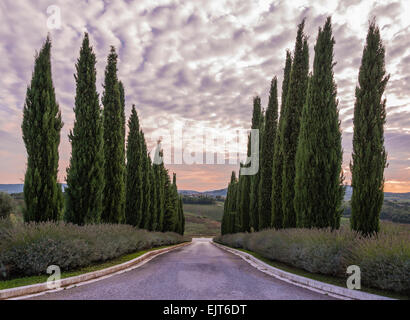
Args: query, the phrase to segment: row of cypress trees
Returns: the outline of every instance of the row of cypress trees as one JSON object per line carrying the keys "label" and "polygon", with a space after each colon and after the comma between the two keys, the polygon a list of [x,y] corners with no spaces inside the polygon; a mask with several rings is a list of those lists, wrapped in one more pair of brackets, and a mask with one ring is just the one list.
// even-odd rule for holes
{"label": "row of cypress trees", "polygon": [[68,137],[73,147],[67,174],[67,187],[65,191],[65,211],[61,185],[57,183],[58,160],[58,149],[62,125],[60,109],[56,101],[51,72],[51,42],[49,36],[35,59],[35,66],[30,86],[28,87],[24,109],[22,129],[28,157],[24,188],[25,203],[27,208],[24,215],[26,221],[56,221],[63,218],[67,221],[81,225],[92,223],[125,223],[153,231],[172,231],[184,234],[184,218],[181,199],[178,195],[175,173],[171,184],[168,172],[163,165],[152,164],[134,105],[128,122],[129,130],[127,142],[127,149],[125,149],[125,91],[122,83],[117,76],[117,54],[113,46],[107,60],[102,100],[103,109],[100,108],[99,97],[96,88],[96,58],[86,32],[76,66],[75,124]]}
{"label": "row of cypress trees", "polygon": [[[139,119],[134,104],[128,122],[129,131],[127,140],[126,193],[126,206],[125,215],[127,224],[129,224],[152,231],[173,231],[182,234],[184,233],[185,220],[183,212],[182,199],[178,194],[176,182],[176,173],[173,174],[173,181],[171,183],[168,171],[164,166],[163,162],[159,161],[152,162],[148,152],[144,134],[139,124]],[[162,157],[163,153],[158,142],[156,153],[156,157]]]}
{"label": "row of cypress trees", "polygon": [[[268,106],[265,113],[261,110],[259,97],[254,98],[252,122],[252,129],[259,129],[262,143],[260,150],[260,171],[254,176],[240,175],[238,180],[234,171],[229,182],[221,229],[221,234],[255,231],[267,228],[339,228],[344,192],[342,162],[343,152],[341,144],[341,133],[338,108],[337,91],[333,70],[334,47],[335,41],[332,34],[331,18],[329,16],[323,28],[319,28],[315,49],[313,72],[309,74],[309,52],[307,37],[304,33],[304,20],[299,24],[293,56],[287,50],[282,87],[282,98],[279,121],[278,114],[277,77],[272,78]],[[385,102],[382,98],[389,76],[386,76],[384,59],[385,55],[378,28],[374,20],[370,23],[359,74],[354,113],[353,159],[351,165],[353,194],[351,202],[352,206],[351,228],[367,235],[379,231],[379,217],[383,199],[384,168],[386,167],[386,153],[384,148],[383,129],[386,119]],[[250,145],[248,141],[248,156],[250,156]]]}

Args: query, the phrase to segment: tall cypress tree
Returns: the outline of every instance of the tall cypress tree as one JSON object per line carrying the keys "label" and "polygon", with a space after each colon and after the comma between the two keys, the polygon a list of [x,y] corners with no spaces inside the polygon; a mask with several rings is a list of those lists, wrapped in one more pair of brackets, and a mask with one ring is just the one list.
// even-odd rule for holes
{"label": "tall cypress tree", "polygon": [[342,161],[343,153],[341,143],[341,133],[339,123],[338,103],[336,98],[337,92],[333,70],[333,49],[335,41],[332,35],[331,17],[326,20],[325,27],[319,29],[315,50],[313,73],[309,81],[308,92],[302,115],[296,159],[295,197],[294,202],[297,218],[297,227],[322,228],[329,227],[338,228],[340,224],[341,208],[344,191],[342,174]]}
{"label": "tall cypress tree", "polygon": [[252,129],[259,129],[259,151],[258,158],[259,162],[258,164],[259,168],[257,174],[250,176],[250,201],[249,205],[250,225],[253,229],[253,230],[258,231],[259,227],[259,186],[261,170],[261,160],[262,156],[261,149],[263,133],[263,115],[261,107],[261,101],[259,96],[255,96],[253,102],[253,110],[252,125]]}
{"label": "tall cypress tree", "polygon": [[284,227],[291,228],[296,226],[296,213],[294,207],[295,158],[300,126],[300,120],[302,111],[306,96],[308,80],[309,62],[309,53],[307,39],[303,32],[305,20],[300,24],[299,23],[293,60],[285,109],[283,117],[284,117],[282,136],[283,165],[282,186],[282,207],[284,218]]}
{"label": "tall cypress tree", "polygon": [[[234,191],[233,193],[235,201],[235,206],[236,210],[233,212],[236,213],[231,215],[231,221],[229,224],[231,228],[231,233],[241,232],[242,221],[241,212],[242,189],[242,185],[244,181],[243,178],[244,176],[239,174],[238,181],[235,185]],[[240,164],[240,167],[242,167],[242,164]]]}
{"label": "tall cypress tree", "polygon": [[123,84],[120,80],[119,83],[119,90],[120,94],[121,110],[122,128],[122,134],[124,142],[124,148],[125,146],[125,127],[126,123],[125,110],[125,92]]}
{"label": "tall cypress tree", "polygon": [[182,235],[184,234],[185,224],[185,218],[184,214],[183,207],[182,197],[179,197],[178,207],[179,211],[179,223],[180,221],[179,229],[178,233]]}
{"label": "tall cypress tree", "polygon": [[85,33],[80,53],[80,57],[77,61],[76,68],[77,73],[75,76],[76,84],[75,111],[75,120],[73,129],[68,136],[72,146],[72,152],[70,161],[70,165],[67,169],[67,179],[65,217],[66,221],[80,225],[88,223],[98,223],[102,212],[102,202],[104,186],[104,171],[103,126],[101,109],[99,103],[99,97],[96,88],[96,57],[90,44],[88,34]]}
{"label": "tall cypress tree", "polygon": [[50,220],[55,221],[60,219],[63,203],[63,199],[61,185],[57,183],[58,163],[59,159],[58,148],[60,141],[60,132],[63,125],[59,108],[55,95],[52,79],[51,62],[50,63],[51,51],[51,41],[48,36],[40,52],[36,55],[34,70],[30,86],[27,89],[23,115],[22,129],[23,137],[27,152],[27,169],[25,174],[24,189],[24,196],[26,207],[24,214],[24,220],[37,222]]}
{"label": "tall cypress tree", "polygon": [[163,172],[165,169],[163,163],[158,164],[159,157],[163,157],[163,151],[159,149],[160,145],[158,141],[157,148],[155,154],[157,159],[154,159],[153,168],[155,180],[156,196],[156,211],[157,209],[156,217],[156,226],[155,231],[163,231],[164,206],[164,185]]}
{"label": "tall cypress tree", "polygon": [[[238,212],[239,216],[239,230],[237,231],[244,232],[250,232],[251,230],[250,204],[251,188],[251,175],[240,175],[240,187],[239,208]],[[248,134],[247,156],[250,157],[251,155],[251,138]],[[241,164],[241,167],[250,167],[251,164]]]}
{"label": "tall cypress tree", "polygon": [[108,223],[121,223],[125,221],[125,169],[123,129],[123,122],[121,101],[119,85],[117,74],[117,55],[114,47],[111,47],[111,51],[108,57],[105,73],[104,91],[102,99],[104,108],[103,112],[104,124],[104,145],[105,167],[105,184],[103,202],[103,211],[101,221]]}
{"label": "tall cypress tree", "polygon": [[221,234],[225,234],[232,233],[233,226],[232,225],[231,215],[234,214],[235,209],[236,205],[236,201],[235,184],[237,184],[236,174],[235,171],[232,171],[230,183],[229,183],[227,192],[227,196],[224,203],[224,212],[221,225]]}
{"label": "tall cypress tree", "polygon": [[175,225],[172,231],[177,232],[175,233],[180,233],[181,221],[182,218],[180,214],[181,213],[179,207],[179,198],[176,181],[176,173],[173,173],[173,180],[172,184],[173,192],[173,204],[175,217],[174,218],[176,222],[175,221]]}
{"label": "tall cypress tree", "polygon": [[259,196],[260,207],[259,208],[259,229],[261,230],[271,227],[272,204],[272,180],[273,160],[277,128],[278,114],[277,83],[277,79],[275,76],[271,82],[270,92],[268,106],[266,113],[263,137],[262,142],[261,169],[260,167],[261,174]]}
{"label": "tall cypress tree", "polygon": [[143,192],[142,205],[142,218],[140,224],[140,228],[149,230],[149,222],[151,218],[150,216],[151,212],[151,193],[152,191],[151,186],[150,173],[151,165],[149,155],[147,149],[144,133],[140,129],[140,141],[142,148],[142,188]]}
{"label": "tall cypress tree", "polygon": [[158,181],[156,180],[154,168],[152,164],[150,164],[150,171],[151,191],[151,196],[150,200],[151,204],[150,209],[150,218],[148,230],[152,231],[156,231],[157,229],[157,224],[158,204],[157,185]]}
{"label": "tall cypress tree", "polygon": [[284,76],[282,84],[281,103],[280,117],[277,132],[275,139],[272,175],[272,193],[271,202],[272,208],[271,227],[278,229],[283,228],[283,220],[282,197],[282,186],[283,164],[282,139],[283,133],[284,113],[289,85],[290,75],[292,64],[292,59],[290,51],[286,51],[286,62],[284,70]]}
{"label": "tall cypress tree", "polygon": [[353,150],[351,167],[353,192],[351,202],[352,213],[351,218],[351,226],[353,230],[357,230],[366,235],[379,231],[379,217],[384,198],[384,170],[387,156],[384,146],[384,125],[386,121],[386,100],[382,98],[385,89],[389,78],[385,70],[385,50],[380,37],[380,31],[373,20],[370,24],[363,53],[355,95],[356,99],[354,110],[354,119]]}
{"label": "tall cypress tree", "polygon": [[165,177],[164,191],[165,197],[164,205],[165,209],[164,212],[163,231],[175,231],[175,229],[177,222],[177,218],[176,220],[177,214],[175,208],[175,194],[174,187],[170,180],[170,178],[167,171],[167,173]]}
{"label": "tall cypress tree", "polygon": [[126,223],[135,226],[139,226],[142,216],[142,200],[143,196],[142,181],[142,151],[140,137],[140,128],[138,116],[134,105],[133,104],[128,124],[129,129],[127,143],[127,157],[126,172],[127,176],[126,181]]}

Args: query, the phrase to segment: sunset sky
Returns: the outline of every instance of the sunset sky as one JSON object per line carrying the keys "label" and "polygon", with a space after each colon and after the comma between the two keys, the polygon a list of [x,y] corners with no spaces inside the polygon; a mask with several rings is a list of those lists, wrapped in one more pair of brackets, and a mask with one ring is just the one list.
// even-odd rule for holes
{"label": "sunset sky", "polygon": [[[52,40],[52,68],[54,84],[64,123],[61,133],[59,179],[64,182],[71,149],[67,136],[74,123],[75,66],[84,32],[88,32],[97,57],[97,87],[101,95],[106,58],[111,45],[115,46],[119,55],[118,74],[125,87],[126,97],[126,115],[129,116],[132,104],[136,105],[149,147],[153,149],[159,130],[180,128],[183,132],[182,148],[194,152],[202,149],[203,143],[198,137],[214,135],[230,140],[235,138],[237,130],[249,129],[252,110],[252,100],[255,95],[261,96],[262,106],[266,109],[270,82],[273,76],[278,76],[280,94],[286,49],[293,50],[297,26],[306,17],[306,32],[309,36],[310,58],[312,69],[313,53],[318,27],[324,24],[327,16],[331,15],[335,40],[335,77],[338,88],[341,126],[343,130],[344,168],[348,183],[350,176],[348,165],[351,157],[353,124],[354,93],[369,19],[376,17],[386,49],[386,68],[391,77],[385,93],[387,100],[387,119],[385,138],[389,166],[385,171],[386,182],[385,191],[398,192],[410,192],[410,19],[410,1],[372,1],[350,0],[336,1],[320,0],[314,1],[198,0],[192,1],[128,0],[59,1],[1,0],[0,5],[0,183],[23,183],[26,163],[26,153],[21,134],[22,113],[27,85],[31,79],[35,52],[40,49],[49,32]],[[225,188],[232,170],[237,170],[240,165],[183,163],[166,166],[177,174],[178,188],[202,191]],[[59,29],[49,28],[47,22],[51,15],[46,8],[57,5],[61,14],[61,25]],[[222,144],[218,147],[205,150],[225,154],[230,145]],[[245,142],[240,151],[245,152]]]}

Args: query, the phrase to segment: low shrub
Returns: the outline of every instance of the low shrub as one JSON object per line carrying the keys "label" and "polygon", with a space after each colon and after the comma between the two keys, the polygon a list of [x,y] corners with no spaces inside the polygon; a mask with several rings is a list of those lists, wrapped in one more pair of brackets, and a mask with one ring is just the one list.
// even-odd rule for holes
{"label": "low shrub", "polygon": [[334,276],[342,278],[347,278],[346,270],[349,265],[358,265],[361,270],[361,281],[364,286],[393,291],[407,294],[410,293],[410,228],[405,225],[398,225],[391,223],[383,223],[380,234],[365,238],[345,227],[335,231],[320,229],[292,229],[276,230],[272,229],[254,233],[243,233],[231,234],[217,237],[214,241],[236,248],[241,248],[255,252],[270,260],[276,261],[314,273]]}
{"label": "low shrub", "polygon": [[70,270],[113,259],[128,253],[147,249],[158,246],[177,244],[184,241],[183,237],[175,233],[150,232],[138,229],[128,225],[120,225],[106,224],[79,226],[62,222],[58,223],[51,222],[43,223],[24,223],[14,224],[4,219],[0,223],[0,266],[7,270],[7,277],[18,275],[36,275],[45,274],[49,265],[58,265],[62,271]]}
{"label": "low shrub", "polygon": [[0,192],[0,219],[4,218],[8,218],[14,207],[14,201],[12,197],[8,194],[3,192]]}

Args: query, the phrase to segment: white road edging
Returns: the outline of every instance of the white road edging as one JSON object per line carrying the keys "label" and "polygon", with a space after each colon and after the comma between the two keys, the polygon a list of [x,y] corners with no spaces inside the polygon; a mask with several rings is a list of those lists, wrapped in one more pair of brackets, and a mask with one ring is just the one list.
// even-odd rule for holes
{"label": "white road edging", "polygon": [[113,275],[129,271],[141,266],[155,257],[170,251],[183,247],[192,243],[193,242],[186,242],[174,246],[156,250],[148,252],[132,260],[107,268],[87,273],[72,277],[61,279],[61,287],[58,289],[50,289],[47,287],[47,283],[42,283],[1,290],[0,291],[0,300],[15,298],[27,297],[46,293],[47,292],[53,292],[80,285],[104,279]]}
{"label": "white road edging", "polygon": [[281,280],[292,284],[301,287],[323,294],[325,294],[339,299],[348,300],[394,300],[394,299],[382,296],[372,294],[356,290],[352,290],[345,288],[325,283],[315,280],[287,272],[269,265],[249,254],[220,244],[213,241],[212,242],[215,246],[236,255],[240,257],[257,269],[269,275]]}

